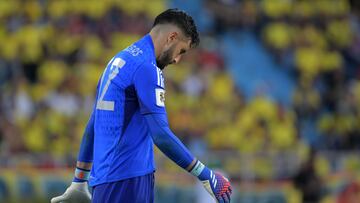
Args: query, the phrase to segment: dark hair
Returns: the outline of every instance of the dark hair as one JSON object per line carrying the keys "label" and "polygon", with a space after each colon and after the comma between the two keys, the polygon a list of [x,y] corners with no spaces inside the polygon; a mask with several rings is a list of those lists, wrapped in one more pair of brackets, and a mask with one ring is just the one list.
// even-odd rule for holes
{"label": "dark hair", "polygon": [[199,35],[197,29],[197,28],[192,17],[185,12],[181,10],[174,8],[176,9],[169,9],[163,12],[156,17],[154,22],[153,27],[159,24],[164,24],[168,23],[173,24],[180,28],[186,36],[187,37],[191,37],[191,47],[196,47],[199,43],[200,42]]}

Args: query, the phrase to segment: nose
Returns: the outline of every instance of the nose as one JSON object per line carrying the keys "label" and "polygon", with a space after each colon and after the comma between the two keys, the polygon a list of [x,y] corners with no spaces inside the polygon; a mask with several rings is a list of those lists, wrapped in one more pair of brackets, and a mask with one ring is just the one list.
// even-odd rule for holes
{"label": "nose", "polygon": [[181,55],[178,55],[178,56],[174,58],[174,62],[175,64],[179,63],[179,62],[181,59]]}

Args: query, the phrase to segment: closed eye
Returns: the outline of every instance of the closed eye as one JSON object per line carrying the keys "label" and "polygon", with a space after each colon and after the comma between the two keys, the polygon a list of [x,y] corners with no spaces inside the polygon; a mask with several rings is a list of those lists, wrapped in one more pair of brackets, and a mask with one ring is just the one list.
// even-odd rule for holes
{"label": "closed eye", "polygon": [[181,49],[180,51],[180,55],[187,53],[186,52],[186,50],[185,49]]}

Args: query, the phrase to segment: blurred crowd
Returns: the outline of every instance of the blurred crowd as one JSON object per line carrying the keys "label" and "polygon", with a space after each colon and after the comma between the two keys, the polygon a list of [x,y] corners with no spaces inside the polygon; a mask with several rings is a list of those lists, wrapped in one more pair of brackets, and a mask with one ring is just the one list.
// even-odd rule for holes
{"label": "blurred crowd", "polygon": [[138,39],[150,29],[154,17],[167,7],[164,1],[149,2],[144,0],[135,2],[115,1],[99,1],[93,0],[85,2],[76,1],[0,1],[0,42],[2,46],[0,50],[0,86],[1,90],[0,99],[0,134],[1,146],[0,151],[2,156],[31,154],[47,166],[52,165],[53,160],[69,160],[65,165],[71,165],[77,153],[83,130],[93,105],[96,86],[98,80],[105,66],[112,56]]}
{"label": "blurred crowd", "polygon": [[[297,83],[292,98],[293,103],[288,112],[294,118],[290,120],[286,119],[295,126],[288,126],[301,137],[308,137],[302,134],[312,134],[314,142],[311,142],[312,146],[323,150],[355,150],[360,148],[360,111],[359,107],[360,97],[360,27],[358,11],[351,12],[351,3],[356,5],[355,1],[340,0],[336,1],[274,1],[270,0],[256,1],[219,1],[207,1],[208,7],[215,16],[215,28],[217,33],[222,33],[229,29],[250,30],[260,39],[280,69],[287,73]],[[315,123],[316,132],[306,131],[308,123]],[[283,133],[288,135],[292,133],[289,132]],[[271,123],[270,119],[267,123]]]}
{"label": "blurred crowd", "polygon": [[276,3],[269,1],[264,1],[264,11],[267,16],[267,22],[262,31],[262,38],[271,52],[282,68],[286,69],[296,81],[297,86],[293,96],[293,104],[300,126],[307,122],[315,122],[318,132],[321,137],[316,147],[320,149],[343,150],[354,150],[360,148],[360,110],[359,106],[360,100],[360,30],[359,17],[350,13],[350,6],[349,1],[318,1],[310,3],[305,1],[299,1],[293,5],[284,3]]}
{"label": "blurred crowd", "polygon": [[[210,0],[202,1],[203,7],[212,19],[210,29],[202,33],[202,42],[199,48],[190,52],[181,63],[165,70],[167,95],[166,105],[172,130],[199,155],[209,151],[224,150],[249,154],[274,154],[295,151],[301,157],[307,157],[311,147],[320,150],[355,150],[360,148],[360,30],[359,17],[352,13],[349,1],[342,0],[336,1],[238,1]],[[38,166],[45,167],[74,165],[81,137],[93,104],[96,84],[105,66],[112,56],[148,32],[155,16],[169,6],[166,0],[145,1],[107,0],[103,1],[91,0],[85,2],[76,0],[50,1],[0,1],[0,125],[0,156],[29,155],[40,161]],[[226,62],[221,52],[221,44],[217,38],[230,29],[249,30],[261,41],[278,65],[279,69],[283,69],[296,84],[290,109],[260,93],[250,100],[244,97],[239,86],[235,85],[233,78],[227,71]],[[315,144],[310,145],[303,137],[309,123],[316,125]],[[2,159],[3,165],[11,166],[13,159]],[[272,165],[259,161],[259,169]],[[34,163],[29,158],[21,161],[30,165]],[[232,168],[239,168],[241,163],[232,163]]]}

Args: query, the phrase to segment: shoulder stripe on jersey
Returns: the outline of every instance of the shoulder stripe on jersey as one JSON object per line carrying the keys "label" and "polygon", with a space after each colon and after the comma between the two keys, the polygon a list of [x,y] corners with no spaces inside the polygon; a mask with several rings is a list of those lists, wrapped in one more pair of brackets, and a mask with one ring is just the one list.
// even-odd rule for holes
{"label": "shoulder stripe on jersey", "polygon": [[160,85],[160,81],[161,81],[160,77],[160,73],[158,68],[156,66],[157,74],[157,85],[161,86]]}
{"label": "shoulder stripe on jersey", "polygon": [[156,65],[157,64],[152,63],[156,69],[157,73],[157,85],[163,88],[165,87],[164,80],[162,72],[163,71],[159,69]]}
{"label": "shoulder stripe on jersey", "polygon": [[165,88],[164,79],[162,71],[160,69],[160,86],[164,88]]}

